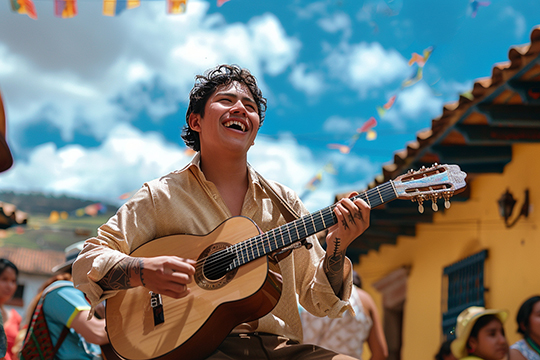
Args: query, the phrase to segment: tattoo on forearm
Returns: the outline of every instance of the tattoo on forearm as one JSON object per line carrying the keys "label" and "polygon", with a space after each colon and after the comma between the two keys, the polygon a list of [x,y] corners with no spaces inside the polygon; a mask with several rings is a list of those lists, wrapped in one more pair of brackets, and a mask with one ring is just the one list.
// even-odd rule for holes
{"label": "tattoo on forearm", "polygon": [[343,252],[339,250],[341,238],[335,238],[335,243],[332,255],[327,255],[324,265],[324,269],[330,284],[333,289],[335,294],[339,296],[341,295],[341,291],[343,280],[343,266],[345,258]]}
{"label": "tattoo on forearm", "polygon": [[139,258],[126,258],[114,266],[98,283],[104,290],[123,290],[131,288],[130,277],[132,270],[135,275],[139,275],[142,282],[142,276],[141,272],[143,261]]}

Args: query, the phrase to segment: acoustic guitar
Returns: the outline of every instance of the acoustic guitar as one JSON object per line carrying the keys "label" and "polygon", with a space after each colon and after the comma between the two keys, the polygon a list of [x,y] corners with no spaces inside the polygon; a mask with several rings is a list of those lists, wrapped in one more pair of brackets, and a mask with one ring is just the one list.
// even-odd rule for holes
{"label": "acoustic guitar", "polygon": [[[106,308],[107,330],[112,347],[121,357],[134,360],[161,359],[203,359],[211,355],[236,325],[258,319],[270,312],[278,302],[281,292],[281,284],[269,270],[268,256],[276,251],[297,243],[337,223],[333,205],[261,234],[256,224],[248,218],[239,216],[228,219],[207,235],[172,235],[152,240],[133,251],[130,255],[136,257],[149,257],[172,255],[197,260],[194,282],[190,286],[191,292],[187,297],[176,299],[151,293],[144,286],[121,291],[107,301]],[[435,211],[437,199],[444,198],[446,207],[450,207],[449,198],[464,189],[466,174],[456,165],[436,165],[407,173],[358,195],[373,208],[398,198],[419,201],[419,210],[423,210],[423,202],[431,199]]]}

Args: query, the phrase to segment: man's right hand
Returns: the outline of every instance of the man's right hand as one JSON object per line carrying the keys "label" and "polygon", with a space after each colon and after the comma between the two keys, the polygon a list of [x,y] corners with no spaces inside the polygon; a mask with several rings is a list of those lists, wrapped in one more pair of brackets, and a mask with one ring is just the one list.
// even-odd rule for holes
{"label": "man's right hand", "polygon": [[188,285],[193,281],[193,277],[195,270],[196,261],[191,259],[185,259],[174,256],[161,256],[157,257],[142,258],[142,267],[140,275],[141,285],[155,293],[175,298],[181,298],[187,296],[190,292]]}
{"label": "man's right hand", "polygon": [[195,271],[196,260],[185,259],[174,256],[160,256],[158,257],[147,257],[143,258],[127,257],[116,264],[98,283],[105,290],[123,290],[139,286],[143,286],[155,293],[168,296],[175,298],[181,298],[187,296],[190,292],[188,284],[192,282]]}

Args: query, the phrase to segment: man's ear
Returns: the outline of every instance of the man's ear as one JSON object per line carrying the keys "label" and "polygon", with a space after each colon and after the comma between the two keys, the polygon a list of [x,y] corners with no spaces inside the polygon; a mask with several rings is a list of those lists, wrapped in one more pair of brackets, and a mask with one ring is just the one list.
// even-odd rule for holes
{"label": "man's ear", "polygon": [[189,117],[189,126],[193,131],[200,132],[200,122],[201,118],[200,114],[191,113]]}

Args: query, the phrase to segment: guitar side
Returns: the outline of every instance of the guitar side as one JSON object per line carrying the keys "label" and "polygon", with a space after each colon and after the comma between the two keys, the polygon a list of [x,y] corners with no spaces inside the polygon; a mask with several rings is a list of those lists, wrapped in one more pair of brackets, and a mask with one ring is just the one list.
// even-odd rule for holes
{"label": "guitar side", "polygon": [[[239,268],[232,278],[225,276],[209,287],[202,282],[195,281],[190,284],[191,294],[178,300],[162,295],[164,323],[155,326],[149,291],[143,287],[135,288],[120,292],[112,298],[107,300],[106,313],[107,332],[112,346],[117,353],[124,358],[133,360],[160,359],[203,359],[214,351],[236,325],[257,319],[265,315],[275,307],[281,293],[281,285],[269,274],[267,257],[262,257]],[[137,249],[130,255],[136,257],[149,257],[167,255],[174,255],[197,260],[205,250],[230,244],[235,244],[259,234],[257,226],[249,219],[242,217],[235,217],[227,220],[210,233],[204,236],[186,235],[174,235],[152,240]]]}

